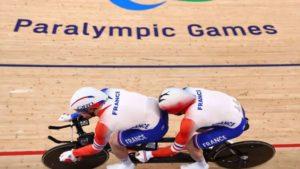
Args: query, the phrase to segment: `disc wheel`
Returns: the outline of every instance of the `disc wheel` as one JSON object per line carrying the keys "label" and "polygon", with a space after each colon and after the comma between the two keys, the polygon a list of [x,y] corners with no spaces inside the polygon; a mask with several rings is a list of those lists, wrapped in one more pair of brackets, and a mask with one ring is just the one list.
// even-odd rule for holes
{"label": "disc wheel", "polygon": [[59,160],[59,156],[64,152],[72,149],[76,146],[73,144],[63,144],[65,145],[60,145],[53,148],[45,152],[45,153],[42,157],[42,161],[48,168],[55,169],[91,169],[101,165],[107,161],[109,157],[109,152],[105,151],[104,150],[94,155],[82,158],[81,160],[74,163],[68,163],[60,162]]}
{"label": "disc wheel", "polygon": [[254,167],[264,163],[271,159],[274,155],[275,154],[275,150],[273,146],[267,143],[259,141],[246,141],[242,142],[239,142],[228,145],[226,145],[221,148],[215,153],[214,158],[215,162],[220,166],[227,168],[237,169]]}

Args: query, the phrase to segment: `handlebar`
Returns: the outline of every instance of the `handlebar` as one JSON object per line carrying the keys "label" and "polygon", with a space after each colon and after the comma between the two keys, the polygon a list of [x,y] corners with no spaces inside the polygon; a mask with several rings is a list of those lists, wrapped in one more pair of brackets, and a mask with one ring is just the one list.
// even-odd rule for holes
{"label": "handlebar", "polygon": [[69,127],[70,127],[74,126],[72,125],[68,124],[70,125],[58,126],[48,126],[48,129],[54,130],[58,130]]}
{"label": "handlebar", "polygon": [[84,119],[83,117],[78,115],[77,113],[74,113],[71,115],[72,119],[72,124],[65,125],[61,126],[48,126],[48,129],[55,130],[59,130],[61,129],[75,126],[77,130],[77,134],[79,131],[80,133],[84,133],[83,129],[81,128],[84,126],[85,126],[89,125],[89,121],[88,119]]}
{"label": "handlebar", "polygon": [[71,143],[71,141],[62,141],[58,140],[55,138],[51,136],[48,136],[48,139],[54,142],[59,144],[62,143]]}
{"label": "handlebar", "polygon": [[[79,137],[85,134],[86,134],[83,129],[82,127],[85,126],[89,125],[89,120],[87,119],[85,119],[77,113],[74,113],[71,115],[72,119],[72,124],[65,125],[61,126],[48,126],[48,129],[53,130],[59,130],[61,129],[75,126],[76,130],[76,132],[79,136]],[[48,139],[56,143],[70,143],[73,141],[62,141],[55,138],[51,136],[48,136]]]}

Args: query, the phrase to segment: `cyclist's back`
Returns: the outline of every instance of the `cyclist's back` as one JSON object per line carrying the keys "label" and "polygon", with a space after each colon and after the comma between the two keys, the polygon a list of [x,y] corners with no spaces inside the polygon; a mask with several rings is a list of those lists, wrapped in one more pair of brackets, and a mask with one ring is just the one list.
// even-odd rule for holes
{"label": "cyclist's back", "polygon": [[186,115],[185,117],[194,121],[198,128],[204,127],[215,126],[221,126],[230,128],[234,128],[238,126],[243,118],[244,117],[242,108],[239,102],[233,97],[221,92],[217,91],[209,90],[201,88],[191,88],[189,87],[184,89],[188,92],[196,96],[195,102],[186,110]]}
{"label": "cyclist's back", "polygon": [[161,115],[156,99],[142,95],[138,93],[132,92],[122,89],[109,88],[111,89],[106,89],[105,93],[109,96],[109,100],[105,103],[104,107],[110,105],[103,113],[100,117],[100,122],[104,123],[111,131],[115,131],[126,130],[132,128],[140,129],[141,130],[145,130],[150,129],[155,127],[159,120]]}

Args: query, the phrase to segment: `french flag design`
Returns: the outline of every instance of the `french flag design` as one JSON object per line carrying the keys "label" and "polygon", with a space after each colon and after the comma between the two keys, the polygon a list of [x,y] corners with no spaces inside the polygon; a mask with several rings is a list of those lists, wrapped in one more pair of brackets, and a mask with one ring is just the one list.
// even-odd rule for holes
{"label": "french flag design", "polygon": [[177,143],[176,142],[172,145],[171,150],[174,152],[179,152],[183,150],[185,146]]}
{"label": "french flag design", "polygon": [[95,139],[93,144],[93,146],[92,144],[93,149],[100,151],[102,150],[105,145],[98,144]]}

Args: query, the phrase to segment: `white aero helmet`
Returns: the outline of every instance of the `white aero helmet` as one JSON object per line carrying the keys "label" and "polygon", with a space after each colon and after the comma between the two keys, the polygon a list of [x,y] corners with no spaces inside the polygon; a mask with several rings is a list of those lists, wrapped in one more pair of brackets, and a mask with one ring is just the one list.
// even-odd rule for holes
{"label": "white aero helmet", "polygon": [[164,90],[159,97],[159,105],[160,109],[164,110],[171,114],[178,114],[193,103],[194,103],[196,96],[180,88],[168,88]]}
{"label": "white aero helmet", "polygon": [[102,91],[92,87],[83,87],[79,89],[78,89],[73,95],[70,101],[70,108],[76,111],[84,111],[90,107],[98,103],[104,102],[108,99],[108,95],[107,95],[103,92]]}

